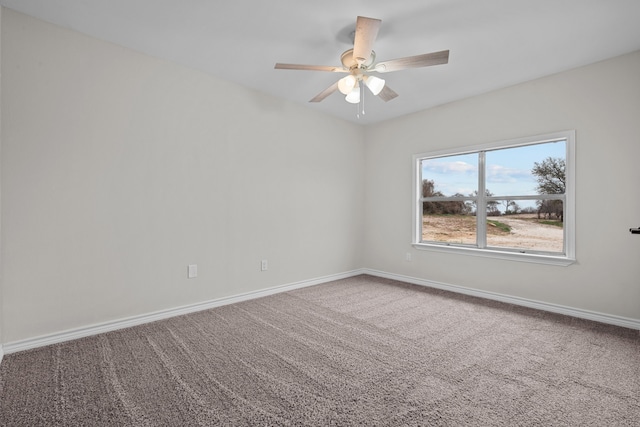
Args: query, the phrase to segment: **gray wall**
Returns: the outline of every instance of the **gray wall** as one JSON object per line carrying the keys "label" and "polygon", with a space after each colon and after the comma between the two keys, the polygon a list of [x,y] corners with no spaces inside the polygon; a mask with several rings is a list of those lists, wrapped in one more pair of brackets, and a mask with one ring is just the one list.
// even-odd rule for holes
{"label": "gray wall", "polygon": [[[640,178],[640,51],[628,55],[453,103],[366,128],[366,191],[365,266],[390,273],[503,294],[640,320],[640,238],[629,233],[628,228],[640,225],[640,198],[637,187]],[[412,156],[419,153],[548,133],[576,129],[576,263],[568,267],[544,266],[526,263],[416,250],[411,245]],[[405,252],[413,252],[413,262],[405,262]]]}
{"label": "gray wall", "polygon": [[[3,339],[3,326],[4,322],[3,309],[3,295],[2,297],[3,289],[3,266],[2,257],[0,256],[0,360],[2,359],[3,353],[2,347]],[[1,73],[2,53],[2,22],[3,8],[0,6],[0,83],[2,79]],[[1,83],[0,85],[0,167],[1,169],[2,133],[2,111],[1,107],[2,105],[1,98],[2,100]],[[1,254],[2,233],[1,226],[1,220],[0,222],[0,254]],[[0,192],[0,218],[1,216],[1,190]],[[2,174],[0,168],[0,189],[1,187],[1,178]]]}
{"label": "gray wall", "polygon": [[[362,130],[357,126],[227,82],[70,31],[6,9],[3,14],[2,77],[2,200],[2,234],[4,342],[11,342],[98,323],[325,276],[361,268],[363,185],[364,168]],[[199,278],[187,280],[187,264],[198,264]],[[260,259],[269,259],[269,271],[260,272]]]}
{"label": "gray wall", "polygon": [[[0,342],[8,343],[151,312],[354,270],[361,267],[640,320],[640,239],[627,231],[640,222],[640,198],[635,196],[640,173],[636,163],[640,155],[640,52],[363,128],[242,87],[3,9],[2,18],[1,108],[2,114],[0,179],[2,200]],[[415,250],[411,246],[411,157],[415,153],[566,130],[577,130],[577,263],[565,268]],[[186,267],[193,263],[199,266],[199,278],[186,279]],[[269,271],[260,272],[260,259],[269,259]],[[405,262],[405,252],[413,252],[413,262]]]}

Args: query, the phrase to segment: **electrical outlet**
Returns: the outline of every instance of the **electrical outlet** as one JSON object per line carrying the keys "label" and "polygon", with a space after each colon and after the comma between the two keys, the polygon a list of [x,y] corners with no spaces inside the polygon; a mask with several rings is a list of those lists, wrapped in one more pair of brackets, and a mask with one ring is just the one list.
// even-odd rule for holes
{"label": "electrical outlet", "polygon": [[196,278],[197,276],[197,265],[188,265],[188,278]]}
{"label": "electrical outlet", "polygon": [[261,271],[267,271],[268,269],[268,261],[266,260],[262,260],[261,263]]}
{"label": "electrical outlet", "polygon": [[412,261],[412,253],[408,252],[407,252],[405,256],[405,261],[410,262]]}

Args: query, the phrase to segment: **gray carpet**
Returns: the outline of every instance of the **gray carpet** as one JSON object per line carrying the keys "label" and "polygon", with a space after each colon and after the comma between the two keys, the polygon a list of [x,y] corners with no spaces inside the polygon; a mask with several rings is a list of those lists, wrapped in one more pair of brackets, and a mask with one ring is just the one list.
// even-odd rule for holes
{"label": "gray carpet", "polygon": [[636,331],[367,276],[359,276],[52,346],[6,356],[0,367],[0,426],[272,426],[281,425],[330,426],[640,426],[640,335]]}

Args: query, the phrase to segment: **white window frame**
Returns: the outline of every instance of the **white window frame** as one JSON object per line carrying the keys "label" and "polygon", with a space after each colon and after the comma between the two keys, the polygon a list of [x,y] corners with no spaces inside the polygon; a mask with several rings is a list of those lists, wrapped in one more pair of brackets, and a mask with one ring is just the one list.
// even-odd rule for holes
{"label": "white window frame", "polygon": [[[493,258],[534,263],[567,266],[576,262],[575,253],[575,129],[547,134],[464,147],[417,154],[413,156],[413,205],[412,210],[413,214],[412,245],[415,249]],[[564,239],[564,254],[549,254],[530,252],[522,252],[492,247],[488,248],[480,246],[458,245],[435,242],[422,242],[422,193],[422,180],[420,164],[422,160],[431,158],[476,153],[483,151],[510,148],[535,144],[566,140],[565,175],[566,183],[563,201]],[[480,224],[477,233],[485,233],[486,225]],[[484,176],[479,181],[479,187],[484,188]],[[487,242],[484,234],[478,241]]]}

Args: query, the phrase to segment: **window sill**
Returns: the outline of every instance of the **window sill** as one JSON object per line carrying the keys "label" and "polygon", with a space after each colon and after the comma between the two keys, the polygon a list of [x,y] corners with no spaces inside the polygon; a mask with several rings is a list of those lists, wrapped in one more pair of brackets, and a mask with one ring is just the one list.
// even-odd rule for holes
{"label": "window sill", "polygon": [[421,243],[413,243],[412,246],[417,249],[445,253],[452,253],[473,256],[524,262],[549,265],[564,266],[568,266],[576,262],[574,258],[558,255],[559,256],[551,255],[513,252],[487,249],[481,249],[469,247],[453,246],[435,244]]}

